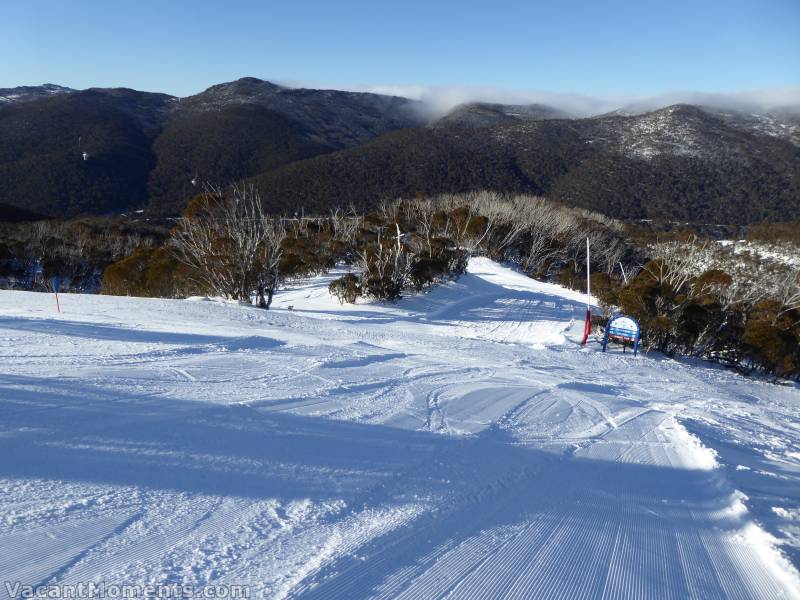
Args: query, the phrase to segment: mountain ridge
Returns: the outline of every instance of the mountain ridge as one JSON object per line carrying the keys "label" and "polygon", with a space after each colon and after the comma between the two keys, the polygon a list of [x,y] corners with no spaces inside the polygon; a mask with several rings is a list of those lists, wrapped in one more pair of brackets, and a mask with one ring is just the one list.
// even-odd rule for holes
{"label": "mountain ridge", "polygon": [[0,103],[0,203],[55,217],[113,213],[142,207],[155,215],[176,215],[195,192],[199,181],[223,186],[237,181],[256,181],[274,211],[303,206],[308,210],[327,210],[331,205],[368,204],[387,197],[485,188],[503,192],[545,193],[567,203],[596,208],[618,218],[698,218],[731,222],[797,218],[800,181],[800,109],[790,106],[762,115],[681,103],[632,116],[614,113],[579,119],[548,105],[461,104],[439,119],[431,119],[419,101],[379,94],[286,87],[252,77],[216,85],[187,98],[123,88],[72,89],[54,85],[0,90],[15,99]]}
{"label": "mountain ridge", "polygon": [[453,108],[446,114],[432,122],[436,126],[481,127],[510,123],[554,119],[575,118],[569,112],[547,105],[537,103],[527,104],[507,104],[480,102],[462,103]]}
{"label": "mountain ridge", "polygon": [[424,128],[396,132],[371,141],[362,146],[294,163],[255,178],[266,200],[279,211],[296,204],[313,211],[344,196],[362,207],[375,199],[488,189],[509,193],[545,194],[568,204],[597,210],[618,218],[637,219],[653,218],[737,224],[784,219],[800,213],[800,149],[786,140],[734,128],[697,107],[678,105],[636,117],[612,117],[525,122],[486,128]]}

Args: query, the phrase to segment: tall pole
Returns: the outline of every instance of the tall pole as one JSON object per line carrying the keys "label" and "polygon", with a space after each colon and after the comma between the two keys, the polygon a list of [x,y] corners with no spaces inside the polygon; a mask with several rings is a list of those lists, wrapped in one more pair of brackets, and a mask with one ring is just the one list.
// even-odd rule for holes
{"label": "tall pole", "polygon": [[58,276],[52,276],[50,280],[52,289],[54,293],[57,307],[57,312],[60,313],[60,306],[58,296],[60,286],[60,282]]}
{"label": "tall pole", "polygon": [[[587,296],[591,295],[590,288],[590,246],[589,239],[587,236],[586,241],[586,267],[587,289]],[[587,298],[587,310],[589,310],[590,306],[588,296]]]}
{"label": "tall pole", "polygon": [[586,241],[586,267],[587,289],[587,300],[585,322],[584,333],[582,343],[581,345],[585,347],[588,341],[588,338],[591,331],[591,321],[590,298],[590,248],[589,239],[587,236]]}

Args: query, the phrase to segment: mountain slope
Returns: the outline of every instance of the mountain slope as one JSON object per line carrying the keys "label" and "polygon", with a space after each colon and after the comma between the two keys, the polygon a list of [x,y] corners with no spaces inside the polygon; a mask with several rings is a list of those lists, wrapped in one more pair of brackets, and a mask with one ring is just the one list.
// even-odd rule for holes
{"label": "mountain slope", "polygon": [[151,145],[160,127],[160,116],[166,113],[172,97],[129,90],[98,91],[88,90],[3,106],[0,112],[0,202],[52,216],[73,216],[86,213],[99,214],[122,211],[134,206],[141,206],[147,203],[147,177],[156,162]]}
{"label": "mountain slope", "polygon": [[427,127],[420,103],[403,98],[328,90],[291,89],[253,78],[242,78],[185,98],[120,89],[71,90],[54,86],[2,90],[11,101],[0,102],[0,204],[58,217],[119,212],[145,206],[153,216],[176,215],[203,183],[222,186],[244,180],[258,183],[271,209],[323,211],[346,204],[373,205],[382,198],[480,189],[546,194],[570,204],[599,210],[615,217],[734,224],[797,219],[800,208],[800,111],[790,106],[762,114],[679,105],[641,114],[613,114],[583,119],[566,119],[558,110],[542,105],[519,106],[478,103],[463,105]]}
{"label": "mountain slope", "polygon": [[254,78],[243,78],[232,82],[213,86],[200,94],[182,99],[175,112],[180,115],[217,110],[239,104],[257,105],[268,109],[304,126],[311,137],[310,141],[325,147],[344,148],[356,145],[390,131],[421,124],[423,119],[419,103],[405,98],[368,93],[298,88],[288,88]]}
{"label": "mountain slope", "polygon": [[196,191],[189,181],[195,179],[217,185],[226,185],[302,158],[349,147],[392,130],[418,124],[422,120],[415,101],[373,94],[286,88],[250,77],[218,86],[184,99],[123,89],[95,89],[76,91],[54,86],[0,90],[8,101],[0,104],[0,202],[60,217],[89,213],[119,212],[143,205],[149,200],[156,214],[176,214]]}
{"label": "mountain slope", "polygon": [[279,208],[300,204],[311,210],[341,202],[341,198],[367,205],[377,199],[484,188],[507,192],[547,194],[573,205],[595,209],[616,217],[632,219],[654,218],[700,222],[737,223],[792,219],[800,212],[800,149],[789,141],[733,126],[698,107],[678,105],[636,117],[610,116],[586,119],[536,121],[485,128],[418,128],[385,135],[362,146],[290,165],[254,179],[263,189],[272,207]]}
{"label": "mountain slope", "polygon": [[179,213],[189,198],[200,191],[205,182],[223,186],[292,162],[338,149],[313,141],[318,138],[302,124],[257,104],[241,103],[201,112],[183,112],[172,117],[152,145],[157,162],[149,175],[148,187],[152,212],[170,215]]}
{"label": "mountain slope", "polygon": [[437,120],[435,124],[439,126],[458,127],[485,127],[511,123],[551,119],[562,119],[571,117],[568,113],[556,108],[540,104],[518,105],[508,105],[493,103],[467,103],[455,107],[444,116]]}
{"label": "mountain slope", "polygon": [[0,105],[14,103],[25,102],[50,97],[55,95],[71,93],[75,91],[74,89],[53,84],[45,84],[40,86],[20,86],[12,88],[0,88]]}
{"label": "mountain slope", "polygon": [[149,177],[150,204],[154,213],[176,214],[198,189],[191,181],[224,186],[298,160],[354,146],[387,132],[417,124],[420,118],[416,103],[405,99],[374,94],[287,88],[253,78],[244,78],[233,82],[213,86],[200,94],[177,101],[153,147],[158,162]]}
{"label": "mountain slope", "polygon": [[586,297],[477,258],[462,279],[394,304],[341,305],[326,290],[332,275],[304,281],[278,293],[273,311],[224,303],[67,295],[57,315],[50,294],[0,292],[3,434],[0,438],[0,566],[9,581],[65,583],[104,581],[122,585],[153,581],[185,586],[247,585],[250,598],[400,599],[647,598],[775,599],[800,597],[800,579],[777,543],[797,565],[800,556],[796,538],[800,391],[658,356],[579,349],[579,338]]}
{"label": "mountain slope", "polygon": [[731,126],[740,128],[747,131],[753,131],[790,141],[797,146],[800,146],[800,106],[795,106],[774,107],[765,113],[715,109],[711,108],[706,109],[722,119]]}

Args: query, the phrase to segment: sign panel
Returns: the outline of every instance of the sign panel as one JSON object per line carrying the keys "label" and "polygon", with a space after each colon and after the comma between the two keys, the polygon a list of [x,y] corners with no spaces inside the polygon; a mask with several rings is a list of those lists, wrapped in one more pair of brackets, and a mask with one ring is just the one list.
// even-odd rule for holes
{"label": "sign panel", "polygon": [[625,344],[630,343],[634,344],[634,355],[638,350],[638,345],[641,333],[639,324],[634,318],[623,315],[616,315],[608,321],[606,326],[603,347],[605,353],[609,340]]}
{"label": "sign panel", "polygon": [[615,337],[622,338],[628,341],[634,341],[639,334],[639,326],[634,320],[626,316],[619,316],[614,318],[609,322],[608,327],[610,336]]}

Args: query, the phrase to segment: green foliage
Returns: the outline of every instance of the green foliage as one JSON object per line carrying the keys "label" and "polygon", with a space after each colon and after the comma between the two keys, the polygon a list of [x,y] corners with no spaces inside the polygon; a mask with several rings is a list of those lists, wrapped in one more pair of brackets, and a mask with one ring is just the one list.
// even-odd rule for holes
{"label": "green foliage", "polygon": [[786,307],[778,299],[765,299],[750,305],[743,301],[733,301],[727,291],[734,281],[731,275],[718,269],[710,269],[675,286],[676,278],[670,277],[672,267],[662,260],[648,262],[641,272],[626,285],[615,284],[613,280],[604,281],[593,275],[592,281],[599,284],[594,291],[608,307],[615,306],[638,320],[642,328],[642,340],[644,347],[659,350],[669,355],[682,354],[718,360],[746,371],[754,370],[780,377],[800,378],[800,310]]}
{"label": "green foliage", "polygon": [[465,251],[453,248],[443,248],[430,257],[424,255],[416,257],[410,268],[409,275],[410,282],[415,290],[420,291],[424,288],[430,286],[443,279],[458,277],[466,271],[468,255]]}
{"label": "green foliage", "polygon": [[403,282],[401,278],[388,276],[369,276],[363,279],[363,291],[365,296],[380,300],[394,301],[401,297],[403,289]]}
{"label": "green foliage", "polygon": [[326,272],[335,265],[336,261],[340,257],[335,251],[342,251],[341,247],[333,243],[329,236],[324,233],[306,230],[305,232],[293,232],[287,236],[282,245],[283,252],[280,265],[281,272],[288,277],[301,277],[314,275]]}
{"label": "green foliage", "polygon": [[574,261],[571,261],[566,264],[558,271],[556,279],[559,284],[569,288],[584,292],[586,292],[586,278],[585,271],[580,270]]}
{"label": "green foliage", "polygon": [[765,300],[752,307],[749,319],[743,329],[743,358],[767,372],[784,377],[800,377],[800,309],[786,310],[777,300]]}
{"label": "green foliage", "polygon": [[600,300],[602,304],[608,307],[619,305],[618,293],[620,285],[619,279],[614,279],[609,274],[596,272],[590,274],[591,293]]}
{"label": "green foliage", "polygon": [[196,283],[190,269],[181,263],[164,247],[157,248],[139,248],[130,255],[111,264],[103,270],[101,293],[108,295],[121,295],[147,297],[179,297],[202,292]]}
{"label": "green foliage", "polygon": [[137,249],[130,255],[110,265],[104,270],[101,290],[102,294],[111,295],[150,296],[147,292],[147,277],[149,262],[155,250],[151,249]]}
{"label": "green foliage", "polygon": [[162,246],[154,250],[151,254],[148,261],[145,282],[145,295],[153,297],[183,297],[206,292],[196,283],[197,278],[190,268],[182,263],[166,248]]}

